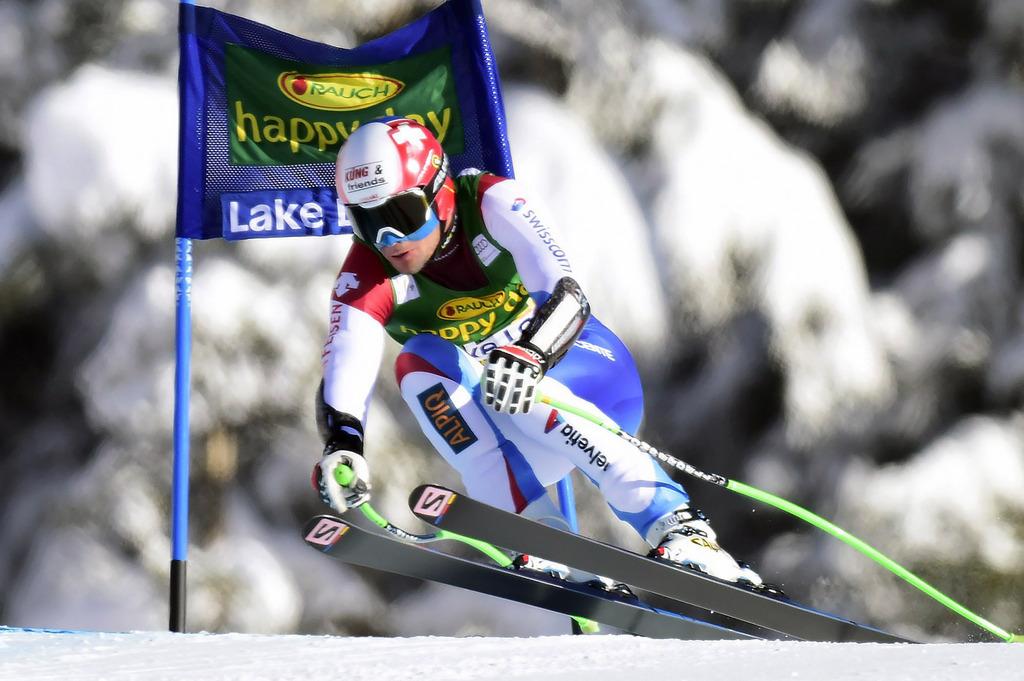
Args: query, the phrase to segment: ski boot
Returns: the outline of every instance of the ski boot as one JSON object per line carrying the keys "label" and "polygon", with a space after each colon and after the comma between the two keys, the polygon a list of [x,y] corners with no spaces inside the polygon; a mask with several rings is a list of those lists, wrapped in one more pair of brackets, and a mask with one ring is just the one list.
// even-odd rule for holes
{"label": "ski boot", "polygon": [[598,575],[585,571],[572,568],[564,564],[526,554],[519,554],[514,557],[512,567],[517,570],[525,570],[539,572],[570,583],[578,584],[617,595],[626,598],[635,599],[636,597],[626,584]]}
{"label": "ski boot", "polygon": [[764,583],[760,576],[747,564],[737,561],[718,545],[716,534],[701,511],[687,507],[683,507],[656,522],[648,533],[648,543],[655,547],[647,556],[681,565],[723,580],[759,589]]}

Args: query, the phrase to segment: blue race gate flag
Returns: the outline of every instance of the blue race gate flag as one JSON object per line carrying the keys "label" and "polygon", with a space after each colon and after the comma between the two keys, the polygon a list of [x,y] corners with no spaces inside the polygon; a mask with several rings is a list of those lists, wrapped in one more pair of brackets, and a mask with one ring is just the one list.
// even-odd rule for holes
{"label": "blue race gate flag", "polygon": [[397,115],[413,118],[433,131],[450,157],[455,171],[473,166],[511,177],[512,171],[500,86],[479,0],[451,0],[420,19],[385,36],[352,49],[338,48],[296,37],[246,19],[204,7],[180,4],[180,164],[176,236],[191,239],[236,239],[337,234],[351,232],[334,188],[334,163],[339,147],[359,124],[384,116]]}
{"label": "blue race gate flag", "polygon": [[473,166],[511,177],[513,173],[498,77],[479,0],[451,0],[415,22],[355,49],[342,49],[299,38],[249,20],[180,0],[179,129],[179,176],[176,239],[176,348],[172,514],[172,555],[170,573],[170,630],[185,631],[189,477],[191,341],[192,239],[238,239],[350,233],[334,187],[334,167],[337,150],[358,125],[382,116],[408,116],[429,127],[445,148],[455,171]]}

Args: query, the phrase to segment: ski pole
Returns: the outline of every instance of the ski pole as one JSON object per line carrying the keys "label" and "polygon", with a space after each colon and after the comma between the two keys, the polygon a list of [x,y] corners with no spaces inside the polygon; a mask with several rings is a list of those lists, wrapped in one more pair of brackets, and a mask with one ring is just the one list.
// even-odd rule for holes
{"label": "ski pole", "polygon": [[[440,528],[437,533],[424,535],[411,533],[391,523],[373,508],[369,502],[365,502],[358,507],[365,517],[375,524],[394,536],[404,541],[422,544],[445,540],[454,540],[472,547],[485,555],[501,567],[506,568],[512,565],[512,559],[499,549],[488,543],[473,538],[460,535]],[[346,486],[356,477],[353,471],[349,466],[339,465],[334,472],[335,479],[341,486]]]}
{"label": "ski pole", "polygon": [[[358,507],[367,519],[399,539],[412,543],[423,544],[444,540],[458,541],[479,551],[503,568],[510,568],[513,564],[513,560],[501,550],[486,542],[442,529],[433,534],[422,535],[411,533],[391,523],[374,509],[369,502],[365,502]],[[346,487],[355,477],[354,471],[349,466],[341,465],[334,470],[335,481]],[[579,616],[570,616],[579,625],[581,632],[588,634],[600,632],[598,622]]]}
{"label": "ski pole", "polygon": [[718,474],[706,473],[689,464],[658,449],[626,432],[612,421],[589,413],[582,409],[542,394],[539,400],[561,411],[575,415],[593,423],[619,436],[644,453],[688,475],[748,497],[784,511],[830,534],[873,560],[957,614],[1007,642],[1024,642],[1024,635],[1014,635],[978,615],[949,597],[870,545],[827,520],[800,506],[770,493]]}

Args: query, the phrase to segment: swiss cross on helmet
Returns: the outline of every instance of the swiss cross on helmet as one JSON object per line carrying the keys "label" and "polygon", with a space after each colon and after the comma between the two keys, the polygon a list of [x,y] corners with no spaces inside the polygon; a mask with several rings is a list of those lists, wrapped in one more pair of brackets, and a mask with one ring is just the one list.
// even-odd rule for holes
{"label": "swiss cross on helmet", "polygon": [[350,216],[355,235],[367,243],[382,247],[396,243],[424,238],[449,219],[454,209],[454,197],[448,178],[448,160],[439,142],[427,128],[410,119],[401,118],[371,122],[360,126],[351,134],[339,153],[336,165],[336,188]]}

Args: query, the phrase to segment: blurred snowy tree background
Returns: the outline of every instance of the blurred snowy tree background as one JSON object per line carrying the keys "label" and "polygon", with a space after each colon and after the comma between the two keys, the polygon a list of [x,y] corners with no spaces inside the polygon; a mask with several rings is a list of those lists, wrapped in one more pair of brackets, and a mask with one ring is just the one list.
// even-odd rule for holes
{"label": "blurred snowy tree background", "polygon": [[[1018,0],[651,0],[582,3],[566,0],[485,0],[503,83],[517,175],[552,207],[598,315],[629,342],[641,366],[649,398],[642,437],[700,467],[762,487],[826,515],[1007,629],[1024,622],[1024,295],[1024,4]],[[0,4],[0,437],[0,624],[123,630],[166,628],[174,317],[173,227],[176,185],[176,5],[168,0],[3,0]],[[346,238],[195,244],[192,538],[189,625],[192,630],[371,634],[562,633],[565,620],[460,592],[347,568],[304,548],[297,532],[305,518],[322,509],[307,480],[320,449],[312,412],[331,283],[349,245]],[[966,636],[972,628],[851,550],[785,515],[683,479],[730,549],[796,598],[912,636]],[[429,480],[457,484],[404,412],[386,357],[367,435],[379,509],[399,524],[416,526],[403,501],[414,484]],[[322,42],[351,47],[405,23],[437,3],[393,0],[307,3],[224,0],[211,5]],[[638,549],[638,540],[578,481],[584,530]]]}

